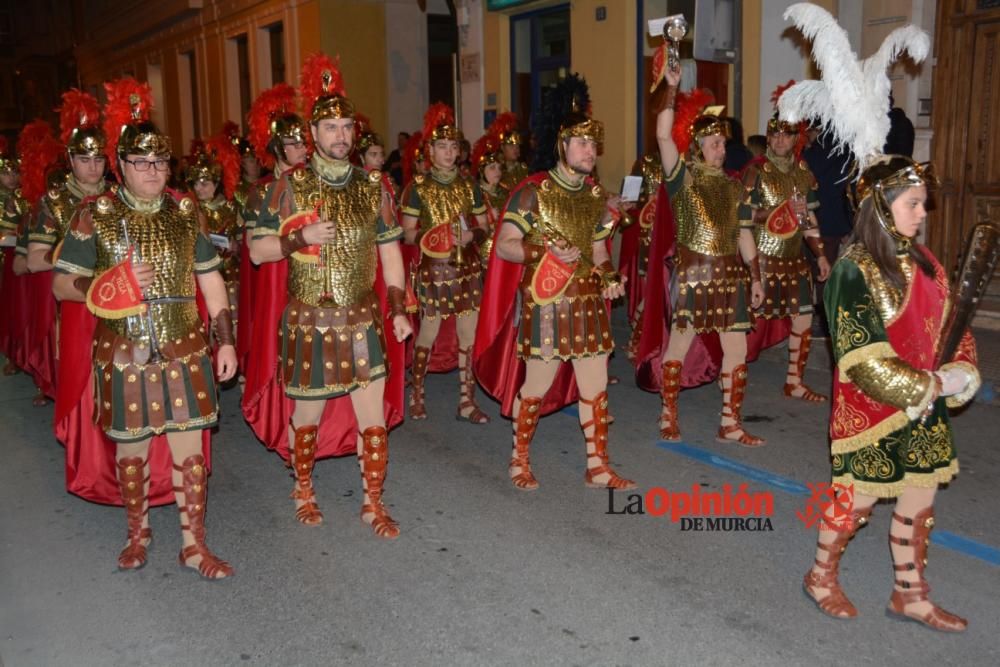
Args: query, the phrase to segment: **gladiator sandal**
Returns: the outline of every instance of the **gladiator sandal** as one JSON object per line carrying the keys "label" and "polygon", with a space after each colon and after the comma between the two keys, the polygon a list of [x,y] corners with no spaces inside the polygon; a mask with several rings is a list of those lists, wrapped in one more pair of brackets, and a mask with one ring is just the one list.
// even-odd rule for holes
{"label": "gladiator sandal", "polygon": [[519,396],[520,403],[514,424],[514,440],[512,456],[509,466],[509,474],[514,487],[523,490],[536,490],[539,485],[530,468],[529,449],[540,417],[541,397],[523,397]]}
{"label": "gladiator sandal", "polygon": [[35,407],[43,407],[47,405],[49,401],[41,388],[36,386],[36,392],[32,400],[32,405]]}
{"label": "gladiator sandal", "polygon": [[[732,419],[735,423],[728,425],[720,425],[716,438],[717,442],[728,443],[735,442],[741,445],[749,447],[755,447],[765,445],[765,440],[747,433],[743,427],[741,419],[742,406],[746,391],[747,377],[747,364],[741,364],[733,369],[731,373],[720,373],[723,391],[723,404],[722,417]],[[737,433],[737,437],[729,437]]]}
{"label": "gladiator sandal", "polygon": [[[823,573],[818,575],[813,568],[805,576],[803,582],[803,590],[808,597],[813,600],[821,611],[832,617],[842,619],[857,617],[857,610],[844,593],[838,581],[839,563],[848,543],[859,529],[867,524],[872,508],[852,512],[850,529],[837,531],[834,541],[828,544],[818,543],[816,547],[828,553],[825,562],[815,558],[815,567],[822,569]],[[814,589],[828,589],[830,593],[820,598],[814,593]]]}
{"label": "gladiator sandal", "polygon": [[[935,630],[946,632],[963,632],[967,626],[967,620],[940,608],[928,599],[930,587],[922,575],[927,563],[927,554],[930,532],[934,525],[933,506],[920,511],[912,518],[893,513],[893,528],[897,525],[912,528],[911,535],[907,537],[899,537],[890,530],[889,539],[894,565],[894,571],[899,572],[915,571],[917,579],[913,581],[895,578],[895,586],[887,610],[888,615],[919,622]],[[930,610],[923,614],[907,611],[907,605],[926,602],[930,605]],[[910,560],[904,560],[897,547],[909,547],[914,551]]]}
{"label": "gladiator sandal", "polygon": [[[580,403],[591,407],[592,413],[592,419],[581,425],[585,438],[587,453],[587,469],[585,475],[585,482],[588,487],[595,488],[608,488],[618,490],[634,489],[638,486],[633,481],[620,477],[611,469],[606,451],[608,436],[608,396],[606,391],[600,393],[592,399],[579,398]],[[605,474],[609,476],[606,482],[596,482],[595,478]],[[592,427],[592,435],[586,436],[587,429]]]}
{"label": "gladiator sandal", "polygon": [[362,447],[359,457],[361,467],[365,500],[361,509],[361,519],[370,525],[377,536],[390,539],[397,538],[400,532],[397,522],[392,519],[383,505],[381,497],[388,464],[388,454],[387,431],[383,426],[371,426],[362,433]]}
{"label": "gladiator sandal", "polygon": [[[460,371],[459,377],[460,387],[460,400],[456,416],[456,421],[467,421],[474,424],[485,424],[490,422],[490,417],[480,409],[475,400],[476,381],[473,373],[471,348],[459,348],[458,352],[460,360],[464,357],[464,362],[460,361]],[[462,413],[466,410],[470,410],[468,415]]]}
{"label": "gladiator sandal", "polygon": [[412,390],[409,403],[411,420],[427,419],[424,398],[424,383],[431,350],[427,347],[415,346],[412,367]]}
{"label": "gladiator sandal", "polygon": [[296,508],[296,519],[303,524],[311,526],[320,525],[323,521],[323,515],[316,502],[312,481],[312,473],[315,465],[316,445],[318,426],[312,425],[297,428],[290,423],[294,432],[294,441],[291,453],[291,462],[296,482],[290,497],[294,500],[303,502]]}
{"label": "gladiator sandal", "polygon": [[[234,570],[230,565],[213,554],[205,544],[205,530],[204,521],[206,509],[207,489],[207,474],[204,457],[199,453],[186,458],[180,467],[174,464],[174,470],[182,474],[182,487],[174,487],[175,493],[183,494],[183,504],[179,504],[183,531],[189,531],[194,540],[194,544],[183,547],[179,555],[180,564],[197,570],[204,578],[215,579],[224,578],[234,574]],[[188,562],[194,557],[200,557],[200,561],[195,565]],[[185,514],[189,523],[183,523]]]}
{"label": "gladiator sandal", "polygon": [[667,361],[662,365],[661,374],[661,402],[662,410],[660,418],[660,440],[675,442],[680,441],[681,435],[679,430],[677,401],[680,389],[682,361]]}
{"label": "gladiator sandal", "polygon": [[[810,389],[803,381],[804,373],[810,350],[812,334],[808,329],[802,333],[790,332],[789,347],[789,359],[788,376],[795,378],[794,382],[786,382],[783,387],[783,393],[785,397],[800,399],[809,402],[825,402],[827,397]],[[798,347],[792,349],[791,344],[791,336],[799,339]],[[803,390],[801,394],[794,393],[799,389]]]}
{"label": "gladiator sandal", "polygon": [[118,568],[123,569],[139,569],[145,565],[147,557],[147,547],[152,538],[152,532],[148,525],[148,487],[150,479],[146,461],[139,457],[126,457],[117,461],[117,479],[127,515],[128,535],[128,542],[118,556]]}

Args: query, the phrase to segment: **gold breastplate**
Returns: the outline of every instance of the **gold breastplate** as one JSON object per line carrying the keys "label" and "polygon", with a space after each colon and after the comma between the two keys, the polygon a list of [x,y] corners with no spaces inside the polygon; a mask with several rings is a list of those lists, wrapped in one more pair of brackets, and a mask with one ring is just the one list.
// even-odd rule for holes
{"label": "gold breastplate", "polygon": [[686,166],[692,180],[681,188],[672,203],[677,221],[677,237],[679,242],[691,251],[712,256],[724,256],[738,253],[739,224],[738,211],[743,190],[742,184],[728,177],[720,170],[707,170],[694,162]]}
{"label": "gold breastplate", "polygon": [[376,226],[381,204],[381,178],[379,172],[366,173],[354,167],[344,185],[331,185],[319,178],[313,170],[303,168],[294,172],[289,180],[298,212],[312,210],[320,203],[322,215],[336,224],[336,240],[322,247],[320,262],[313,264],[298,261],[294,256],[289,259],[289,294],[306,304],[317,306],[326,295],[332,298],[338,306],[354,305],[370,292],[375,282],[377,265]]}
{"label": "gold breastplate", "polygon": [[537,188],[538,218],[537,225],[529,236],[529,241],[533,243],[541,243],[543,238],[562,238],[573,246],[579,248],[583,257],[591,260],[591,266],[584,262],[577,264],[575,275],[582,278],[590,274],[592,262],[592,249],[596,229],[603,217],[605,209],[605,199],[602,187],[584,184],[579,190],[569,190],[559,185],[551,178],[545,178]]}
{"label": "gold breastplate", "polygon": [[658,155],[654,156],[648,155],[643,158],[641,166],[642,186],[642,198],[645,201],[654,196],[664,177],[662,165]]}
{"label": "gold breastplate", "polygon": [[[124,260],[128,252],[123,226],[127,231],[129,240],[136,250],[133,260],[151,264],[155,269],[155,281],[143,292],[147,299],[167,297],[191,297],[190,302],[151,304],[150,311],[157,338],[160,343],[185,336],[198,325],[199,317],[194,299],[196,292],[194,272],[196,242],[200,231],[193,200],[185,198],[178,202],[166,194],[157,212],[142,212],[131,209],[112,192],[101,196],[89,205],[93,220],[96,239],[96,257],[95,274],[100,274]],[[145,315],[116,320],[102,320],[107,326],[120,335],[135,339],[149,340]]]}
{"label": "gold breastplate", "polygon": [[[906,290],[898,290],[893,287],[882,277],[880,269],[866,248],[858,244],[854,244],[841,257],[855,263],[864,275],[866,285],[886,327],[895,320],[904,302]],[[914,268],[910,259],[906,256],[897,256],[900,268],[906,280],[907,290],[912,281]]]}
{"label": "gold breastplate", "polygon": [[503,168],[503,172],[501,178],[501,184],[509,190],[513,190],[521,181],[529,175],[529,171],[527,165],[522,162],[518,162],[511,165],[504,163]]}
{"label": "gold breastplate", "polygon": [[81,200],[64,187],[48,191],[45,200],[45,207],[50,219],[46,224],[46,232],[55,235],[55,245],[62,240],[68,230],[69,224],[75,211]]}
{"label": "gold breastplate", "polygon": [[414,180],[414,186],[421,202],[419,221],[421,231],[426,231],[440,224],[453,222],[458,215],[466,216],[468,225],[474,224],[469,218],[474,204],[473,183],[457,175],[451,183],[443,183],[430,176],[417,176]]}
{"label": "gold breastplate", "polygon": [[236,210],[231,203],[225,201],[217,203],[211,202],[202,206],[208,230],[211,233],[232,237],[238,231],[239,223]]}
{"label": "gold breastplate", "polygon": [[[793,165],[786,174],[768,160],[760,166],[758,189],[761,207],[771,209],[783,203],[790,198],[796,189],[804,197],[812,188],[812,176],[803,162]],[[797,230],[793,235],[785,239],[779,238],[769,233],[764,224],[757,224],[755,228],[755,238],[759,252],[773,257],[784,258],[795,258],[802,254],[802,240],[801,231]]]}

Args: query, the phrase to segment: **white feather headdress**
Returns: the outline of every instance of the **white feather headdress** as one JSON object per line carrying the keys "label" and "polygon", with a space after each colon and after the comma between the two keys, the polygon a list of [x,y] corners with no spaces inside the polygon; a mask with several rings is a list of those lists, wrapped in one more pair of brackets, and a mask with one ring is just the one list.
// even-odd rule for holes
{"label": "white feather headdress", "polygon": [[826,10],[809,3],[796,3],[784,12],[784,20],[791,20],[807,39],[811,39],[813,56],[821,71],[822,79],[802,81],[785,91],[778,103],[780,117],[786,121],[818,120],[824,128],[832,131],[837,147],[851,151],[859,162],[859,173],[881,154],[890,126],[888,115],[890,86],[887,69],[903,51],[907,51],[914,62],[922,62],[929,53],[930,39],[927,33],[912,25],[896,29],[888,35],[876,53],[861,62],[852,50],[846,32]]}

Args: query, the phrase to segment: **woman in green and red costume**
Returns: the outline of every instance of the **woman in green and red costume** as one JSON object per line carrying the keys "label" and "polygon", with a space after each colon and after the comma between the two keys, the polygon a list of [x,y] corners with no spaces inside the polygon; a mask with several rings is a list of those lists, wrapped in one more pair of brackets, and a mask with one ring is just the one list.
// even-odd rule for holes
{"label": "woman in green and red costume", "polygon": [[953,354],[940,349],[946,314],[958,304],[950,303],[947,274],[930,251],[915,241],[926,218],[927,188],[935,183],[928,167],[903,156],[880,154],[889,130],[888,69],[896,55],[905,50],[919,63],[929,52],[930,38],[912,25],[896,29],[872,58],[858,64],[845,32],[825,10],[804,3],[792,6],[786,13],[813,42],[814,56],[823,70],[823,80],[800,82],[785,92],[778,103],[782,119],[794,123],[815,114],[832,130],[840,148],[848,148],[859,159],[858,206],[853,231],[831,272],[824,295],[835,362],[830,430],[833,489],[838,493],[820,523],[814,564],[803,580],[805,592],[825,614],[842,619],[859,615],[837,582],[840,559],[855,532],[867,522],[878,499],[895,500],[888,536],[895,580],[887,611],[890,615],[913,620],[940,631],[962,632],[968,622],[930,602],[924,572],[938,486],[951,482],[959,467],[947,410],[970,402],[979,387],[975,342],[966,330]]}

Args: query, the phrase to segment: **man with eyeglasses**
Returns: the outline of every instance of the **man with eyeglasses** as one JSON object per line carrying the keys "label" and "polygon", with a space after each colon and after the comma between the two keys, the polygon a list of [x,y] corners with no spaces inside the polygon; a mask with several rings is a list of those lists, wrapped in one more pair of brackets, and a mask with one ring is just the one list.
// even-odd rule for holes
{"label": "man with eyeglasses", "polygon": [[[797,147],[805,143],[804,128],[779,119],[776,109],[767,126],[767,149],[764,156],[752,160],[743,173],[749,207],[742,210],[753,218],[740,221],[746,225],[752,224],[759,260],[764,296],[758,316],[765,320],[778,321],[790,318],[789,359],[783,394],[787,397],[817,403],[826,401],[826,396],[814,391],[802,381],[811,345],[813,308],[811,267],[804,254],[803,241],[816,257],[819,271],[818,280],[825,281],[831,267],[826,257],[814,211],[818,206],[816,181],[807,164],[799,156]],[[755,332],[758,338],[774,338],[762,332]],[[775,103],[783,90],[779,89],[772,97]],[[752,352],[754,336],[749,343]]]}
{"label": "man with eyeglasses", "polygon": [[[53,289],[60,300],[85,302],[97,318],[93,339],[92,363],[96,421],[116,447],[116,476],[127,515],[128,541],[117,560],[120,569],[136,569],[144,566],[151,535],[148,520],[148,504],[167,501],[170,487],[179,509],[183,544],[179,562],[212,579],[233,575],[233,567],[213,554],[205,544],[205,518],[207,494],[207,432],[218,423],[217,381],[224,382],[236,373],[232,317],[217,255],[193,199],[166,189],[170,168],[170,140],[149,121],[152,95],[148,85],[124,79],[105,84],[108,100],[103,114],[108,156],[121,184],[100,196],[85,201],[75,213],[58,259]],[[157,479],[157,491],[150,497],[150,445],[153,437],[165,433],[173,465],[170,486]],[[199,290],[205,301],[216,343],[215,362],[196,301]],[[114,300],[121,294],[133,294],[124,304]],[[134,305],[135,290],[143,303]],[[131,262],[131,276],[122,268]]]}

